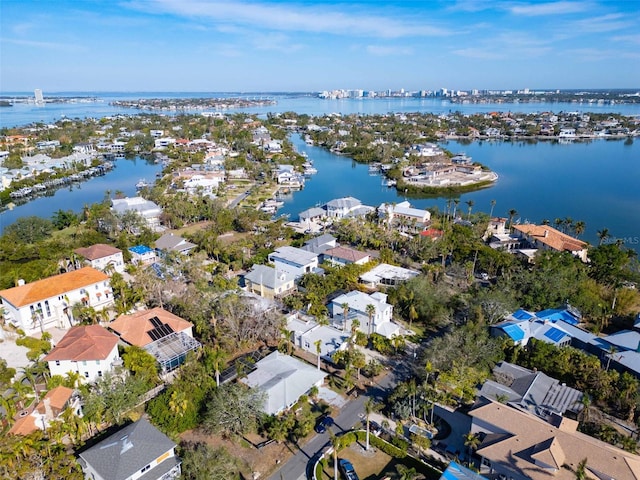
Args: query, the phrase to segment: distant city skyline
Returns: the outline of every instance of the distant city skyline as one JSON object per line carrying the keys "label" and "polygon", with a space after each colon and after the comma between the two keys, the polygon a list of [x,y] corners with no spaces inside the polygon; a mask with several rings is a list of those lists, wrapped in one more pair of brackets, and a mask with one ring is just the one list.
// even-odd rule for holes
{"label": "distant city skyline", "polygon": [[138,0],[109,1],[61,0],[43,2],[30,0],[2,0],[0,7],[0,92],[43,90],[47,92],[80,91],[155,91],[218,92],[320,91],[339,89],[390,90],[554,89],[638,88],[640,82],[640,1],[557,1],[547,2],[466,0],[450,1],[362,1],[355,3],[335,3],[324,0],[276,1]]}

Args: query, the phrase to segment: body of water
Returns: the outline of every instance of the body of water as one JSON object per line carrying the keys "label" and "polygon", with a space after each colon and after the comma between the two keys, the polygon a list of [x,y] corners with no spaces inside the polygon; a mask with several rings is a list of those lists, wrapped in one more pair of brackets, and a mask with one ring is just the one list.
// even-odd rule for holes
{"label": "body of water", "polygon": [[[97,118],[121,114],[132,115],[140,113],[160,113],[170,115],[178,113],[201,113],[200,109],[173,111],[167,110],[157,111],[118,107],[109,103],[118,100],[128,100],[158,98],[215,98],[238,97],[250,99],[272,99],[276,101],[275,105],[222,110],[224,112],[241,112],[264,115],[268,113],[296,112],[300,114],[319,115],[335,113],[348,114],[382,114],[398,112],[421,112],[438,114],[459,111],[468,114],[499,111],[506,111],[526,113],[572,111],[602,113],[618,113],[626,115],[640,115],[640,104],[619,104],[558,102],[552,103],[488,103],[484,104],[462,103],[453,103],[447,99],[407,97],[344,99],[321,99],[312,94],[296,93],[237,93],[141,92],[119,93],[99,92],[45,92],[45,97],[91,98],[91,101],[78,101],[71,103],[48,103],[42,106],[38,106],[32,103],[14,103],[12,107],[0,107],[0,127],[13,127],[35,122],[51,123],[64,118]],[[25,92],[0,93],[4,97],[18,97],[33,96],[33,93]]]}
{"label": "body of water", "polygon": [[57,210],[71,210],[79,214],[85,205],[101,202],[109,191],[112,198],[118,190],[126,196],[136,196],[135,184],[143,178],[151,182],[155,180],[156,173],[161,172],[163,166],[140,158],[134,159],[118,159],[114,160],[115,167],[104,175],[91,178],[85,181],[72,184],[67,187],[51,191],[52,196],[43,196],[19,205],[10,204],[8,209],[0,212],[0,234],[7,225],[9,225],[24,216],[38,216],[50,219]]}
{"label": "body of water", "polygon": [[[630,145],[623,140],[613,141],[600,140],[587,143],[560,144],[556,142],[540,142],[536,143],[483,141],[468,144],[449,142],[440,144],[454,153],[464,152],[499,174],[499,179],[492,187],[451,197],[459,199],[458,210],[464,217],[468,211],[467,200],[474,200],[473,211],[491,212],[491,200],[497,201],[493,211],[494,216],[508,217],[509,210],[514,209],[518,212],[513,221],[540,223],[543,219],[548,219],[552,226],[555,219],[569,217],[586,223],[586,232],[580,237],[593,244],[598,244],[597,231],[607,227],[611,235],[610,242],[620,238],[628,247],[640,252],[640,146],[638,140]],[[306,182],[304,189],[288,198],[277,214],[289,214],[292,220],[297,220],[298,212],[338,197],[352,196],[371,206],[407,200],[420,209],[437,206],[441,211],[446,209],[447,197],[412,198],[382,184],[384,177],[369,174],[367,165],[359,164],[348,158],[334,154],[322,148],[307,145],[297,134],[292,139],[297,150],[307,154],[319,172]]]}
{"label": "body of water", "polygon": [[[587,223],[584,239],[597,244],[597,230],[608,228],[613,239],[620,239],[631,248],[640,249],[640,139],[633,142],[598,140],[565,144],[554,142],[504,142],[486,141],[467,144],[449,142],[442,145],[454,153],[464,152],[493,170],[501,177],[493,187],[459,196],[459,210],[467,212],[466,200],[475,201],[473,210],[489,212],[491,200],[496,200],[494,215],[507,216],[510,209],[515,209],[521,221],[539,222],[543,219],[570,218]],[[431,98],[397,98],[324,100],[309,94],[235,93],[104,93],[68,92],[63,94],[51,93],[50,96],[93,97],[97,99],[87,102],[48,104],[42,107],[17,103],[12,107],[0,108],[0,127],[23,125],[36,121],[51,122],[63,117],[72,118],[100,117],[118,114],[137,114],[143,111],[113,106],[109,103],[117,99],[238,97],[276,100],[276,105],[232,110],[261,114],[290,111],[313,115],[333,113],[383,114],[393,112],[429,112],[438,114],[455,111],[471,114],[480,112],[505,111],[532,113],[547,111],[573,111],[640,115],[640,104],[523,103],[517,104],[454,104],[446,100]],[[404,200],[404,195],[382,185],[382,177],[369,175],[367,166],[304,143],[298,136],[293,136],[297,149],[308,154],[319,171],[307,183],[305,189],[293,195],[278,213],[289,213],[294,220],[300,211],[341,196],[353,196],[370,205]],[[153,179],[160,166],[138,160],[118,160],[116,169],[106,175],[57,192],[51,197],[43,197],[0,214],[0,230],[21,216],[36,215],[50,217],[57,209],[80,211],[84,205],[103,200],[106,190],[120,190],[130,196],[135,194],[135,183],[141,178]],[[447,197],[408,199],[418,208],[437,206],[444,210]]]}

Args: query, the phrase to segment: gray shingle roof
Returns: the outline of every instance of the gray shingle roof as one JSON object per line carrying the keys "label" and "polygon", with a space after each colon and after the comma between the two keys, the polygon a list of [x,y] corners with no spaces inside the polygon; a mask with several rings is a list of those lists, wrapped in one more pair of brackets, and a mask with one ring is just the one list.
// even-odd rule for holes
{"label": "gray shingle roof", "polygon": [[[138,421],[123,428],[80,454],[80,458],[89,465],[105,480],[125,480],[162,455],[174,448],[176,444],[146,420],[143,418]],[[165,468],[164,461],[149,472]]]}

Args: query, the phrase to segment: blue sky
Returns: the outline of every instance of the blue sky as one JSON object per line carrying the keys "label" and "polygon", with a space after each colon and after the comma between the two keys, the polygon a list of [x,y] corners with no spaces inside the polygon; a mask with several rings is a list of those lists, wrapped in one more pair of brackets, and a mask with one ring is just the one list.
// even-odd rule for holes
{"label": "blue sky", "polygon": [[337,2],[322,0],[275,0],[271,1],[215,0],[0,0],[0,92],[29,91],[39,87],[46,91],[314,91],[340,88],[374,90],[465,89],[640,88],[640,0],[574,1],[429,0]]}

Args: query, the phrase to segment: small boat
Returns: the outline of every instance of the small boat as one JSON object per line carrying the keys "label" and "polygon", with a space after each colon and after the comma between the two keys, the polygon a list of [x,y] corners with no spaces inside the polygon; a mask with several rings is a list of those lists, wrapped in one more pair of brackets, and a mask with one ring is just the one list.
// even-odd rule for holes
{"label": "small boat", "polygon": [[312,166],[311,166],[304,168],[304,175],[308,177],[317,173],[318,171],[317,169]]}
{"label": "small boat", "polygon": [[397,181],[393,179],[390,179],[385,182],[385,183],[387,187],[391,187],[396,186],[397,182]]}
{"label": "small boat", "polygon": [[149,183],[145,180],[147,179],[140,179],[135,185],[136,189],[140,190],[141,189],[149,186]]}

